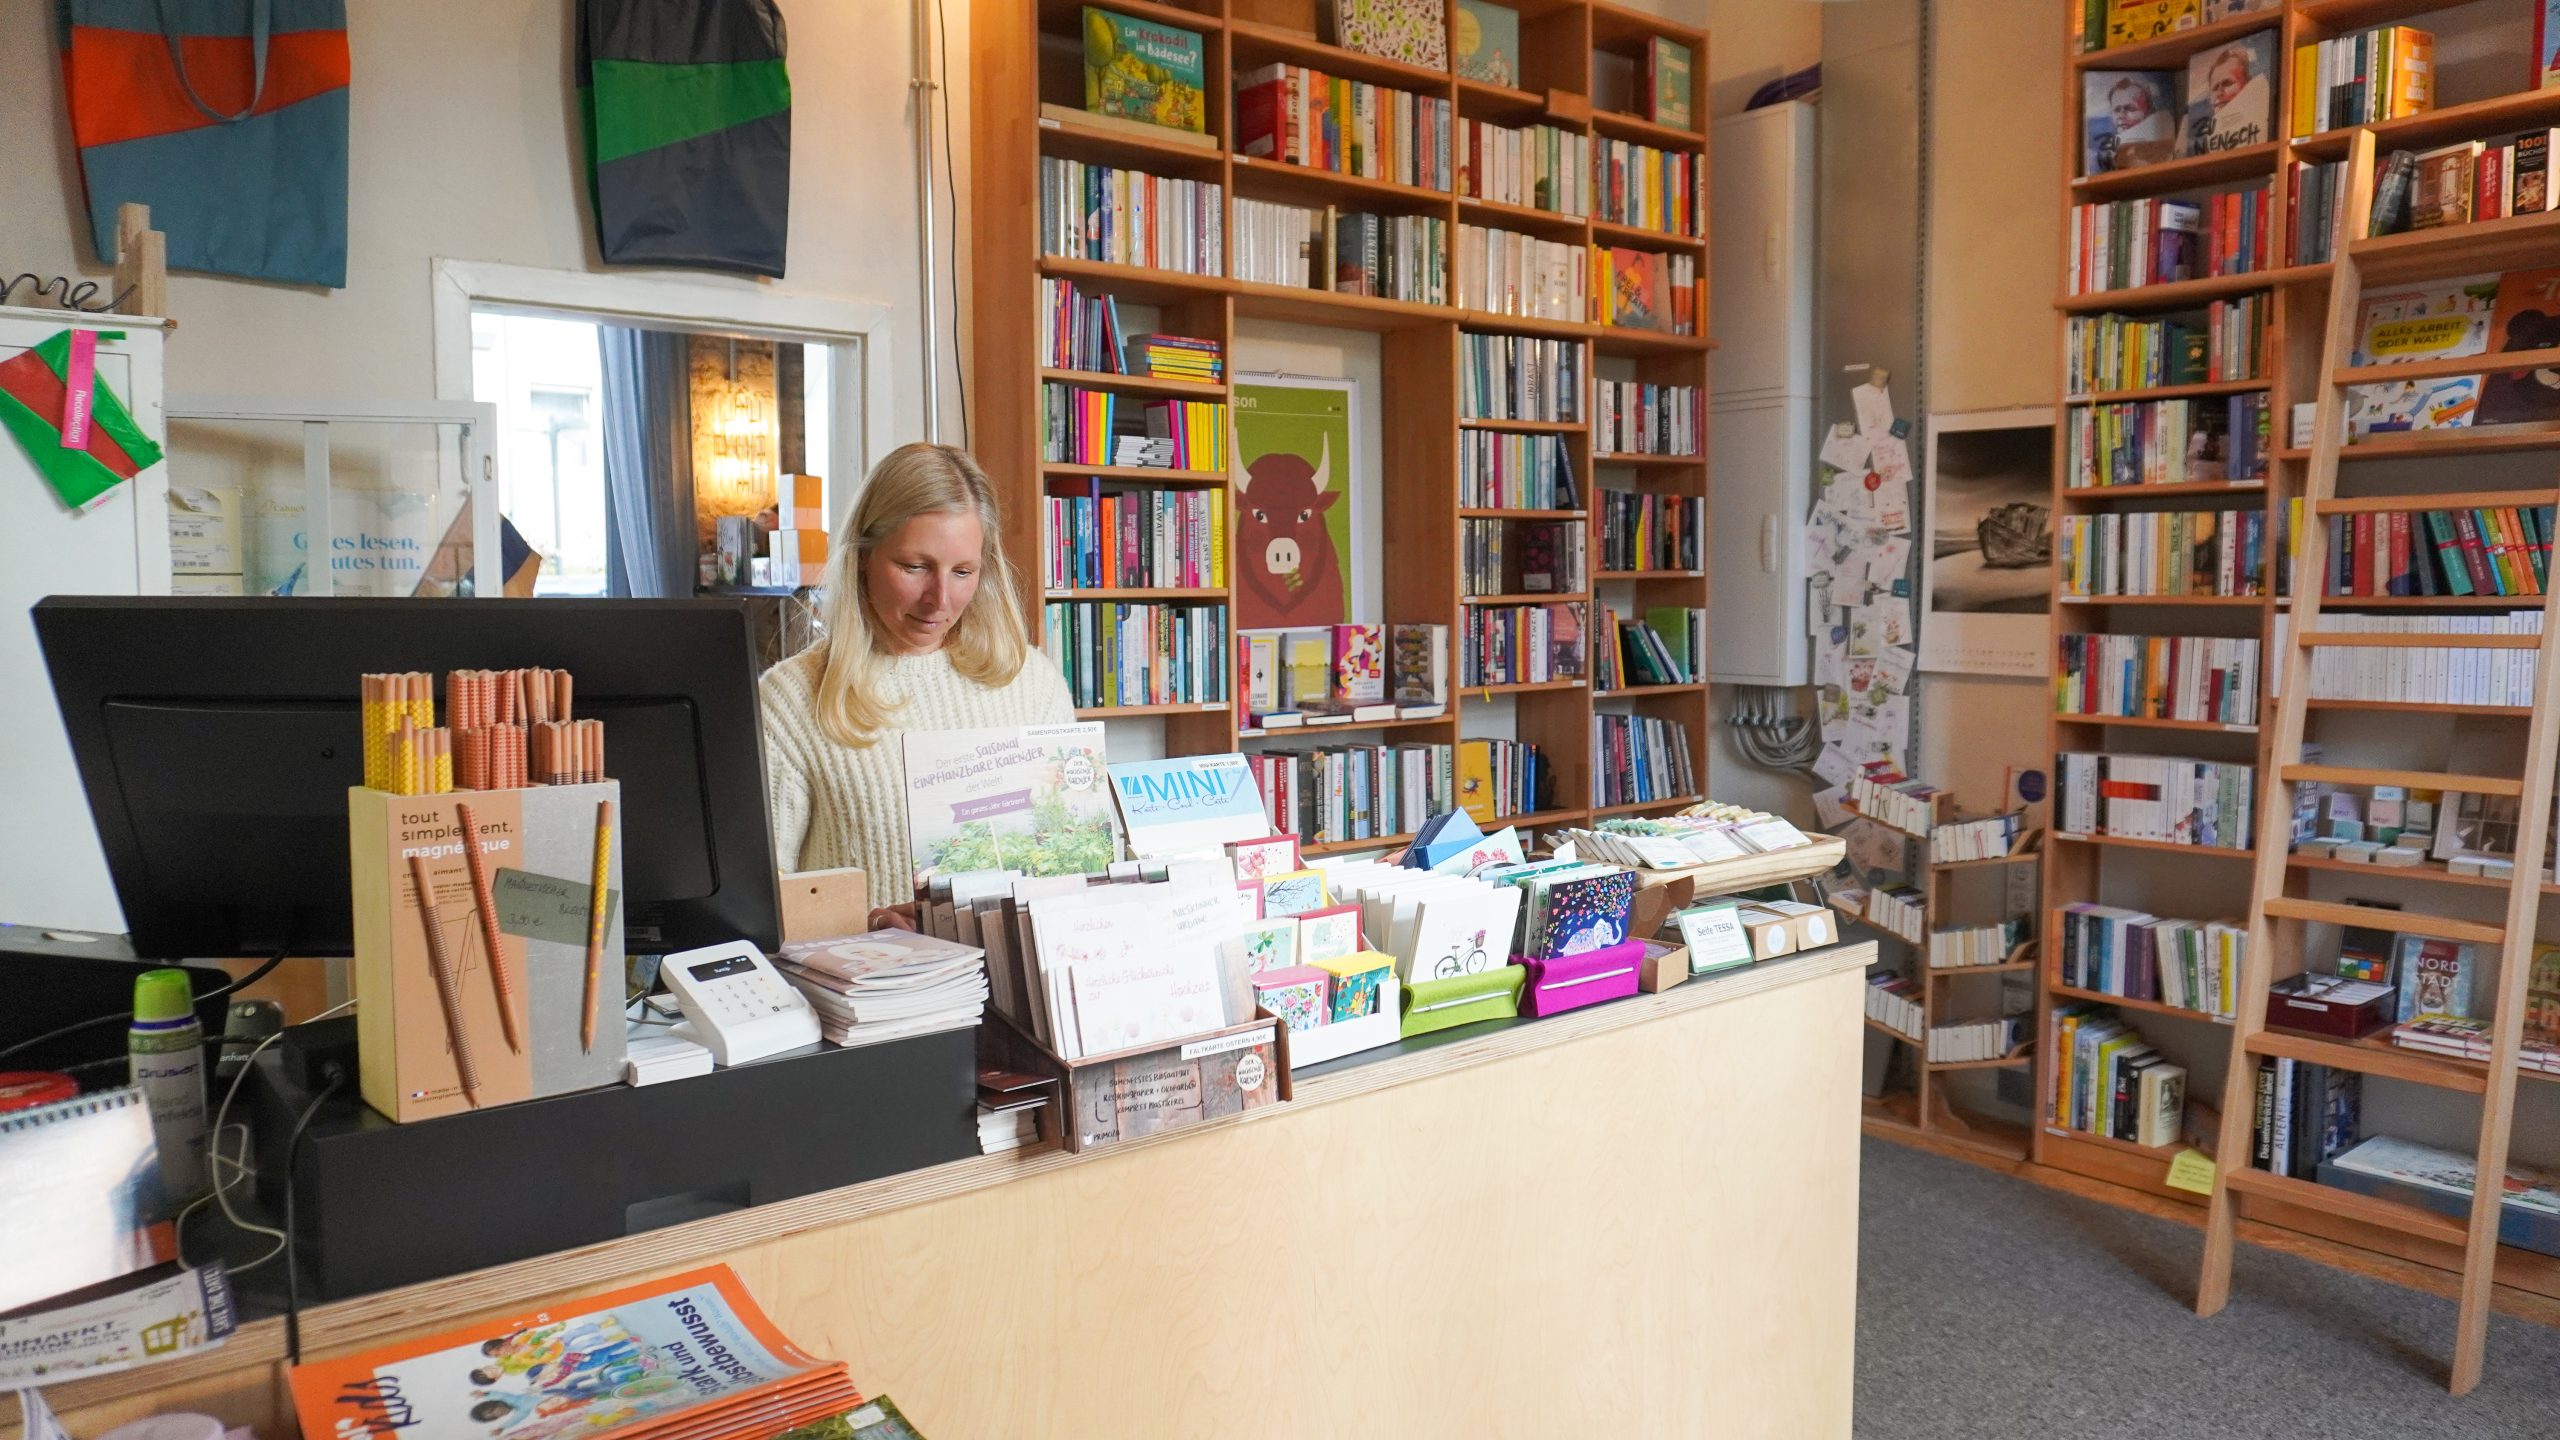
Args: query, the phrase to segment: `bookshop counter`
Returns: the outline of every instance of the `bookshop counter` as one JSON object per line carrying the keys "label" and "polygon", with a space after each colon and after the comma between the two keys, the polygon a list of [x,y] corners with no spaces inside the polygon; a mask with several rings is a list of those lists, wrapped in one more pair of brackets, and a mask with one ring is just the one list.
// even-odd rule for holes
{"label": "bookshop counter", "polygon": [[[1543,1020],[1471,1027],[1301,1072],[1293,1104],[1079,1155],[1047,1150],[970,1159],[423,1285],[306,1308],[300,1322],[307,1356],[358,1349],[718,1260],[734,1266],[782,1330],[816,1353],[845,1359],[867,1393],[888,1392],[934,1440],[1014,1440],[1042,1436],[1591,1435],[1847,1436],[1851,1427],[1863,974],[1874,944],[1844,944]],[[215,1350],[141,1371],[54,1386],[47,1396],[78,1436],[160,1410],[195,1409],[281,1440],[296,1433],[282,1385],[283,1323],[261,1319]]]}

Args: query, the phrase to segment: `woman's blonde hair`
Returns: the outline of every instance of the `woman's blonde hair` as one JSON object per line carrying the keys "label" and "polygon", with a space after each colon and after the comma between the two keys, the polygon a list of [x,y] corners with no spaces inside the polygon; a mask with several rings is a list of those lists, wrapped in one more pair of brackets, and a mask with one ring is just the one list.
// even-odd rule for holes
{"label": "woman's blonde hair", "polygon": [[1021,670],[1027,649],[1015,575],[1002,549],[1002,525],[991,482],[971,455],[956,447],[917,442],[898,447],[876,466],[836,539],[826,578],[824,659],[815,697],[816,716],[830,738],[848,747],[868,746],[890,727],[895,706],[883,700],[880,682],[885,663],[864,589],[864,560],[910,519],[925,514],[974,513],[983,528],[978,590],[949,633],[944,648],[958,674],[990,687],[1008,684]]}

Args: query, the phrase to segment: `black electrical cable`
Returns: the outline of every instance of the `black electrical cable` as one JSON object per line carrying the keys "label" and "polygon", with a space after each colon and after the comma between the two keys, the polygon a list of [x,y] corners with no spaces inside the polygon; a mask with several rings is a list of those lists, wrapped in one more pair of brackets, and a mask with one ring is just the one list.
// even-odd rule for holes
{"label": "black electrical cable", "polygon": [[344,1072],[333,1070],[323,1088],[313,1097],[296,1122],[286,1145],[285,1158],[283,1221],[286,1288],[286,1343],[288,1363],[298,1365],[302,1360],[299,1325],[298,1255],[295,1243],[297,1231],[295,1202],[299,1146],[316,1111],[344,1085]]}
{"label": "black electrical cable", "polygon": [[[53,1040],[101,1026],[131,1021],[133,1014],[131,1009],[95,1017],[49,1031],[0,1050],[0,1062]],[[286,954],[279,949],[244,977],[194,999],[193,1004],[199,1007],[209,1002],[226,997],[266,977],[284,961]]]}
{"label": "black electrical cable", "polygon": [[[942,142],[944,151],[946,189],[950,197],[951,223],[946,229],[946,246],[953,287],[952,311],[956,329],[959,312],[956,233],[958,216],[955,164],[952,151],[947,54],[947,12],[942,0],[934,0],[937,32],[937,93],[942,111]],[[972,436],[969,414],[968,377],[955,344],[952,353],[964,448]],[[926,324],[936,323],[938,317],[926,317]]]}

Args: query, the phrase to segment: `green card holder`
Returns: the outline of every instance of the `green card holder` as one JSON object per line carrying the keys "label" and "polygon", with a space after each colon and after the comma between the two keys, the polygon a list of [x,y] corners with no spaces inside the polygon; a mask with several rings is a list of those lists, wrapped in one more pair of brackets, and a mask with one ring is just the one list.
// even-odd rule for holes
{"label": "green card holder", "polygon": [[1515,1018],[1527,973],[1525,967],[1513,964],[1472,974],[1416,982],[1405,988],[1401,1039],[1482,1020]]}

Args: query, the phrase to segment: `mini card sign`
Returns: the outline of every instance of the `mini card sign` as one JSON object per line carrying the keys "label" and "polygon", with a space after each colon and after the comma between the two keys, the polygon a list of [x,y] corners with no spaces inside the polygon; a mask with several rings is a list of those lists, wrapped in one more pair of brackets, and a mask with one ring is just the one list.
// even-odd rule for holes
{"label": "mini card sign", "polygon": [[906,732],[903,738],[911,858],[918,874],[1013,869],[1033,876],[1078,875],[1104,871],[1121,856],[1119,836],[1104,773],[1104,727],[1099,721],[1055,726]]}
{"label": "mini card sign", "polygon": [[1164,858],[1266,838],[1271,823],[1244,756],[1229,753],[1108,765],[1108,774],[1134,854],[1142,859]]}

